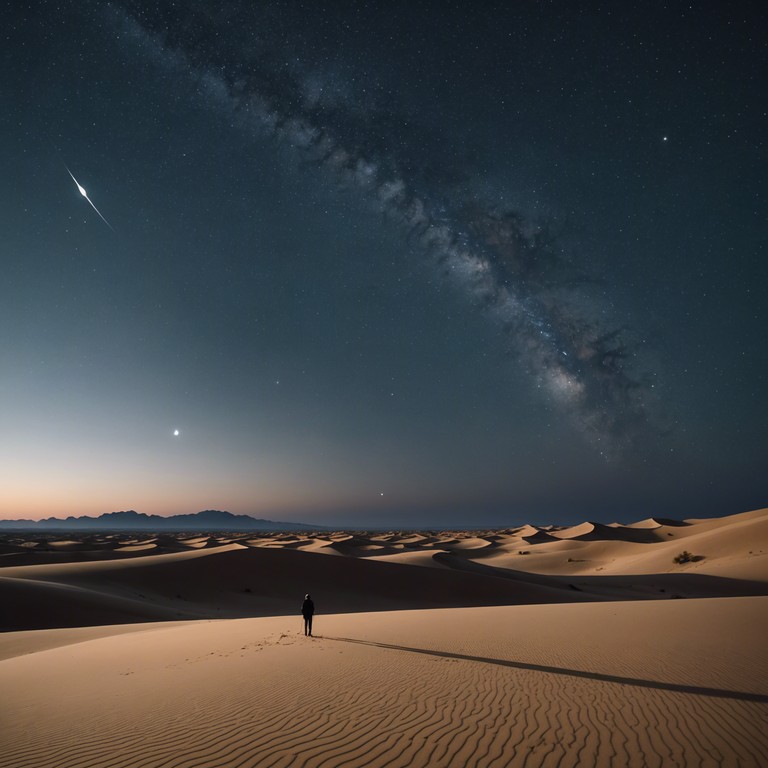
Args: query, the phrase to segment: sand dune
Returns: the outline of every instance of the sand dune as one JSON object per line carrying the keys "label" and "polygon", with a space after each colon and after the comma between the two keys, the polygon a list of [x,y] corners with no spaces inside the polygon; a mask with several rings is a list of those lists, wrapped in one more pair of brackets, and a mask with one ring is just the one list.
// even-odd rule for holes
{"label": "sand dune", "polygon": [[657,542],[662,540],[657,528],[624,526],[619,524],[608,525],[592,522],[585,523],[552,533],[551,538],[587,541],[599,541],[612,540],[651,543]]}
{"label": "sand dune", "polygon": [[[77,539],[12,540],[5,543],[15,550],[0,556],[1,628],[14,629],[91,625],[114,621],[143,621],[278,615],[295,612],[297,596],[309,590],[324,592],[325,610],[336,612],[614,599],[728,596],[768,594],[768,511],[760,510],[715,520],[675,522],[650,517],[635,526],[588,523],[548,532],[530,525],[507,532],[351,533],[246,535],[161,536],[139,539],[124,536],[86,537],[80,546]],[[694,560],[680,564],[673,561],[686,548]],[[27,600],[33,589],[40,611]],[[19,580],[37,582],[35,587],[20,585]]]}
{"label": "sand dune", "polygon": [[317,617],[317,638],[299,636],[296,618],[265,618],[157,626],[127,633],[121,628],[50,631],[37,652],[12,657],[20,642],[13,632],[0,638],[0,674],[1,690],[14,692],[1,703],[5,746],[0,756],[2,768],[62,768],[200,766],[448,766],[611,766],[686,765],[761,766],[768,755],[768,661],[763,651],[768,624],[768,597],[700,601],[499,607]]}
{"label": "sand dune", "polygon": [[[569,539],[568,548],[543,545],[531,550],[533,556],[526,561],[527,567],[538,572],[547,573],[642,574],[693,573],[719,576],[724,578],[747,579],[768,583],[768,513],[764,510],[760,515],[734,516],[727,525],[717,521],[691,525],[681,529],[684,533],[683,538],[667,536],[667,528],[664,524],[656,530],[663,533],[655,543],[626,542],[620,539]],[[673,559],[683,551],[689,551],[693,556],[701,559],[684,564],[676,564]]]}
{"label": "sand dune", "polygon": [[177,609],[141,597],[63,583],[3,577],[0,581],[0,619],[4,630],[25,629],[46,629],[52,627],[66,627],[165,620],[169,621],[184,618],[199,618],[207,613],[181,606]]}
{"label": "sand dune", "polygon": [[157,550],[157,544],[153,543],[147,543],[143,544],[138,544],[122,546],[117,548],[115,552],[125,553],[129,553],[144,552],[150,550]]}
{"label": "sand dune", "polygon": [[527,544],[536,544],[553,542],[559,540],[555,537],[546,531],[536,531],[536,532],[522,537],[523,542]]}
{"label": "sand dune", "polygon": [[[309,590],[322,594],[322,610],[335,612],[387,610],[404,608],[563,602],[586,598],[567,589],[438,568],[417,568],[409,564],[380,562],[372,558],[333,557],[290,549],[248,548],[235,543],[215,549],[201,549],[152,557],[7,568],[0,571],[0,599],[8,612],[3,620],[5,629],[25,629],[31,627],[82,626],[102,623],[101,604],[93,605],[92,596],[99,595],[106,606],[112,598],[130,601],[132,620],[156,620],[160,610],[169,618],[216,617],[293,614],[302,595]],[[24,600],[17,586],[19,581],[38,585],[40,599],[61,604],[65,594],[58,587],[65,585],[88,591],[89,599],[82,601],[80,592],[72,591],[73,601],[69,611],[41,612]],[[144,618],[135,607],[143,603],[148,609]],[[45,624],[46,616],[56,616]]]}
{"label": "sand dune", "polygon": [[397,552],[393,554],[381,555],[377,555],[370,558],[377,561],[424,567],[442,568],[451,567],[445,565],[440,562],[438,556],[442,554],[446,554],[446,550],[414,551]]}
{"label": "sand dune", "polygon": [[[9,536],[0,539],[0,716],[3,726],[0,768],[98,768],[113,767],[378,766],[762,766],[768,764],[768,528],[768,509],[719,519],[675,521],[654,516],[631,524],[524,527],[500,531],[318,532],[305,534],[91,535],[83,537]],[[313,592],[318,610],[314,640],[299,634],[298,605],[306,590]],[[674,562],[684,549],[692,556],[684,562]]]}
{"label": "sand dune", "polygon": [[666,518],[652,517],[624,526],[630,528],[649,529],[653,529],[661,527],[682,527],[691,524],[682,521]]}

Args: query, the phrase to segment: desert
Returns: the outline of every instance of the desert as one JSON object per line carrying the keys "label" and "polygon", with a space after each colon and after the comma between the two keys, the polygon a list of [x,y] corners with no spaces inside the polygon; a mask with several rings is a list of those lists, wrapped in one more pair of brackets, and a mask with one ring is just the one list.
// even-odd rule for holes
{"label": "desert", "polygon": [[[145,535],[111,532],[70,535],[6,532],[0,548],[2,624],[0,639],[3,739],[0,767],[183,766],[667,766],[762,766],[768,758],[768,509],[714,519],[647,519],[628,524],[555,526],[473,531],[322,531],[262,534],[221,532]],[[308,591],[317,605],[313,638],[304,636],[299,608]]]}
{"label": "desert", "polygon": [[0,768],[768,768],[768,303],[766,131],[766,3],[512,1],[44,0],[3,4],[0,245]]}

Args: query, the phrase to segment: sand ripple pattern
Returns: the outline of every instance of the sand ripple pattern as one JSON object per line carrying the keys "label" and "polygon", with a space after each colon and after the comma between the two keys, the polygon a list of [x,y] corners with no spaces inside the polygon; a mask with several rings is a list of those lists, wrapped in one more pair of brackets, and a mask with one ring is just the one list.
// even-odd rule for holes
{"label": "sand ripple pattern", "polygon": [[[333,768],[363,766],[507,767],[634,766],[638,768],[734,766],[765,766],[768,762],[768,704],[764,696],[734,692],[731,696],[696,693],[683,684],[659,688],[610,681],[581,674],[504,665],[456,651],[400,647],[352,637],[306,640],[293,629],[256,638],[243,623],[237,622],[218,646],[204,633],[222,630],[205,624],[198,632],[194,653],[182,641],[144,647],[140,664],[113,656],[120,639],[111,638],[0,663],[0,686],[14,692],[14,707],[4,705],[1,768]],[[43,663],[52,688],[43,706],[23,684],[37,664]],[[90,661],[102,674],[75,684],[78,658]],[[511,665],[517,663],[507,646],[504,656]],[[63,652],[72,666],[62,670]]]}

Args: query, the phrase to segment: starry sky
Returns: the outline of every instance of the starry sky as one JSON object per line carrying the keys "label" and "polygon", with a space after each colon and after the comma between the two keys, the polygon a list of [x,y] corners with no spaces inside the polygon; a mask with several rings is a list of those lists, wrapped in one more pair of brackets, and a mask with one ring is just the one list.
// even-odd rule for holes
{"label": "starry sky", "polygon": [[0,129],[2,272],[0,283],[0,518],[34,518],[128,510],[167,515],[213,508],[275,519],[352,527],[479,526],[723,515],[767,505],[766,111],[762,79],[768,65],[760,4],[547,2],[196,2],[126,1],[13,3],[3,29]]}

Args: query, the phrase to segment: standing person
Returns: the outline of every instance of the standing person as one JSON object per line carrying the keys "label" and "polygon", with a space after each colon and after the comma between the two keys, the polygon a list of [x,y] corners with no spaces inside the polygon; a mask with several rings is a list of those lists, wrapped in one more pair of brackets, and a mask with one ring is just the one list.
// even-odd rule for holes
{"label": "standing person", "polygon": [[310,595],[311,594],[306,594],[301,609],[301,613],[304,619],[304,630],[305,636],[312,636],[312,623],[315,607]]}

